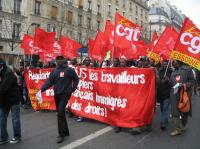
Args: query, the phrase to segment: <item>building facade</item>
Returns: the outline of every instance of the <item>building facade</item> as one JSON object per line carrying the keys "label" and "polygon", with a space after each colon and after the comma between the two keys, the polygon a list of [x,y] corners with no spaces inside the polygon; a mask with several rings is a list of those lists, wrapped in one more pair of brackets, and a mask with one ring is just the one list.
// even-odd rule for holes
{"label": "building facade", "polygon": [[180,10],[176,10],[178,9],[174,6],[170,5],[170,3],[166,0],[151,0],[150,2],[149,0],[149,5],[150,9],[149,14],[150,34],[152,35],[155,30],[158,34],[159,35],[162,33],[166,26],[171,25],[178,31],[180,31],[181,28],[184,20],[185,19],[185,15],[182,14]]}
{"label": "building facade", "polygon": [[[147,39],[149,34],[148,19],[148,8],[147,3],[143,0],[0,0],[0,34],[2,35],[0,38],[0,53],[8,52],[17,53],[22,53],[22,50],[20,48],[20,43],[25,33],[33,36],[36,27],[40,27],[49,32],[56,31],[56,36],[58,40],[61,34],[65,35],[71,38],[76,40],[81,43],[85,46],[87,46],[87,39],[90,37],[94,38],[96,35],[98,29],[104,30],[104,27],[107,19],[111,20],[112,23],[114,23],[115,13],[118,12],[122,15],[141,26],[143,29],[143,37]],[[15,45],[19,45],[15,48],[9,48],[8,43],[11,39]],[[8,26],[10,25],[11,34],[6,36],[2,36],[4,35]],[[6,16],[12,16],[12,20],[11,18],[6,19]],[[7,20],[7,24],[3,23]]]}

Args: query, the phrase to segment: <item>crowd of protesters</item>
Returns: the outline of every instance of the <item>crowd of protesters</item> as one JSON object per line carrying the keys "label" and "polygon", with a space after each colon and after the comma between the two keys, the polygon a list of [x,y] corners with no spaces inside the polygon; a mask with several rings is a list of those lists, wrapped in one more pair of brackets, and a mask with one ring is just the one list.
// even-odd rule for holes
{"label": "crowd of protesters", "polygon": [[[134,60],[128,60],[124,57],[119,58],[115,58],[112,60],[106,60],[100,63],[87,57],[86,56],[83,60],[79,57],[71,59],[67,59],[63,62],[67,65],[72,66],[79,66],[93,68],[99,67],[103,68],[120,67],[126,69],[126,67],[137,68],[149,68],[154,70],[156,78],[156,97],[155,101],[160,104],[160,129],[164,131],[167,127],[169,116],[171,116],[174,130],[169,134],[173,136],[183,133],[186,129],[188,117],[192,115],[192,111],[184,113],[179,110],[177,105],[179,98],[179,92],[175,92],[174,86],[178,83],[181,88],[185,83],[188,93],[189,98],[194,94],[200,95],[200,72],[179,61],[172,61],[163,60],[161,63],[155,64],[155,62],[146,57],[141,57],[138,61]],[[1,96],[0,105],[0,129],[1,133],[0,140],[0,144],[7,143],[8,141],[8,134],[6,129],[7,117],[10,110],[11,110],[13,123],[14,134],[14,138],[9,142],[14,143],[20,142],[21,138],[21,132],[19,108],[19,103],[21,103],[22,107],[26,109],[31,108],[31,103],[29,98],[25,80],[24,77],[24,70],[31,68],[55,68],[56,66],[55,61],[51,61],[46,64],[42,63],[40,60],[34,65],[29,62],[20,62],[20,69],[13,68],[12,72],[6,65],[2,58],[0,61],[0,98]],[[130,129],[131,134],[139,134],[145,131],[151,131],[152,129],[151,125],[135,128]],[[12,87],[8,88],[5,88],[5,81],[7,83],[8,79],[6,79],[7,74],[13,77],[13,82],[9,82]],[[14,92],[14,89],[19,89],[20,95],[13,95],[10,93]],[[123,129],[119,127],[113,128],[117,134]],[[83,117],[78,117],[77,122],[83,121]],[[69,110],[69,116],[72,117],[73,115]],[[13,84],[17,85],[19,88],[14,88]]]}

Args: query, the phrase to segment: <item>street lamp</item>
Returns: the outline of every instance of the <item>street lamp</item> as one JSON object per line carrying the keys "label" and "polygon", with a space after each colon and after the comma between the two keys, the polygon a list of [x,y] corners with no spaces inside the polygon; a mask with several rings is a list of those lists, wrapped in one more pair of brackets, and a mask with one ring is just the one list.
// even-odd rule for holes
{"label": "street lamp", "polygon": [[36,26],[36,23],[32,23],[28,26],[27,33],[28,34],[29,34],[29,30],[31,26]]}

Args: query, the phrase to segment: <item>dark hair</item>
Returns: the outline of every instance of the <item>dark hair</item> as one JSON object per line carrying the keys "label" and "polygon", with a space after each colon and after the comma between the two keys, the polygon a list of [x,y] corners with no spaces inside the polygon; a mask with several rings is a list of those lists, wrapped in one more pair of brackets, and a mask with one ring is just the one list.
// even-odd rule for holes
{"label": "dark hair", "polygon": [[61,55],[60,55],[56,57],[56,60],[63,60],[65,58]]}

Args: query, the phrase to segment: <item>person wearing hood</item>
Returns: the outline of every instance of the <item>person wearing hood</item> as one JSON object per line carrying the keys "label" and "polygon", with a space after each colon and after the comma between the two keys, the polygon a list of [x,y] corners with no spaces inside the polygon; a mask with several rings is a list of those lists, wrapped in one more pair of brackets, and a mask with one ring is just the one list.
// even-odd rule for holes
{"label": "person wearing hood", "polygon": [[11,110],[12,121],[14,134],[14,138],[9,142],[12,143],[16,143],[20,142],[21,138],[21,133],[20,114],[20,105],[19,105],[21,97],[20,90],[17,82],[17,78],[14,73],[6,64],[4,60],[0,58],[0,144],[8,143],[7,121],[7,118],[9,114],[10,110]]}
{"label": "person wearing hood", "polygon": [[63,56],[57,56],[56,59],[56,63],[57,67],[51,72],[49,77],[41,88],[41,92],[43,92],[52,86],[54,86],[54,96],[56,107],[57,115],[58,127],[58,131],[59,135],[57,138],[57,143],[61,143],[64,141],[64,137],[69,136],[69,132],[68,125],[66,119],[65,111],[67,103],[70,98],[72,94],[76,89],[79,82],[79,80],[78,76],[75,71],[75,70],[67,66],[66,62]]}

